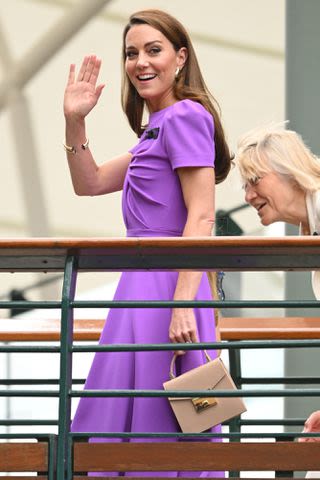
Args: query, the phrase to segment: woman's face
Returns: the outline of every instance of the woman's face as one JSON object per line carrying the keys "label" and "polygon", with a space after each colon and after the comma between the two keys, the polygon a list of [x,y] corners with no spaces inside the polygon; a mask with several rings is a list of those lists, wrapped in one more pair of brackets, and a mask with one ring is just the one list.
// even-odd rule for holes
{"label": "woman's face", "polygon": [[270,172],[260,177],[253,179],[245,184],[245,200],[256,209],[262,224],[266,226],[278,221],[283,221],[294,224],[299,224],[301,220],[297,215],[299,202],[303,193],[297,186],[293,180],[289,178],[274,172]]}
{"label": "woman's face", "polygon": [[171,43],[160,31],[146,24],[142,24],[131,27],[126,36],[125,45],[126,53],[125,70],[131,82],[141,97],[145,99],[150,111],[156,111],[171,105],[176,102],[173,92],[173,87],[175,80],[175,74],[177,67],[182,68],[186,58],[186,49],[183,48],[176,52]]}

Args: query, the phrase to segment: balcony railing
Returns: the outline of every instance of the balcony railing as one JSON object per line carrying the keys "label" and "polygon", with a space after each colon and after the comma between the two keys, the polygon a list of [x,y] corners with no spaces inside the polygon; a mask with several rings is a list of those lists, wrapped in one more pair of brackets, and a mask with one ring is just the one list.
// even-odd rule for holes
{"label": "balcony railing", "polygon": [[[72,358],[74,352],[101,351],[141,351],[216,348],[222,350],[227,349],[230,356],[230,369],[240,388],[243,383],[239,366],[239,349],[266,348],[320,348],[320,338],[302,340],[296,339],[236,341],[177,345],[172,344],[98,345],[73,345],[74,308],[124,308],[221,307],[222,301],[86,301],[74,300],[78,272],[95,272],[141,270],[184,270],[263,271],[312,270],[320,268],[320,237],[251,238],[239,237],[220,237],[215,238],[142,238],[112,239],[0,239],[0,272],[64,272],[61,300],[55,301],[0,301],[0,309],[61,309],[61,332],[59,345],[1,345],[0,352],[34,352],[38,353],[49,352],[58,353],[60,357],[60,375],[56,382],[58,390],[37,388],[1,390],[0,396],[21,397],[55,397],[59,399],[57,415],[57,435],[48,434],[43,436],[32,433],[32,421],[29,434],[0,435],[2,439],[35,438],[40,442],[48,441],[48,455],[47,478],[72,479],[74,469],[87,467],[82,454],[78,452],[84,448],[96,448],[91,444],[78,444],[77,439],[91,436],[112,437],[153,437],[188,436],[188,434],[164,434],[160,432],[132,434],[128,433],[104,433],[70,434],[71,398],[86,396],[147,396],[156,397],[185,396],[186,392],[172,392],[160,390],[121,390],[85,391],[73,388],[72,369]],[[287,452],[287,464],[282,456],[278,464],[282,474],[288,470],[320,469],[320,443],[308,444],[295,444],[290,441],[299,436],[299,432],[287,433],[265,433],[257,432],[250,434],[241,432],[241,418],[229,422],[229,433],[218,434],[206,433],[198,435],[205,437],[223,437],[238,441],[249,438],[281,440],[278,452],[280,456]],[[282,378],[282,383],[290,384],[299,383],[299,388],[273,389],[242,389],[238,392],[211,392],[215,396],[272,397],[320,397],[320,388],[305,388],[311,383],[320,383],[319,378],[299,378],[292,381]],[[301,301],[305,309],[317,307],[319,302],[301,299],[290,301],[257,301],[237,299],[223,302],[223,308],[301,308]],[[242,456],[238,464],[218,459],[209,465],[214,469],[224,469],[229,466],[231,471],[248,470],[250,465],[259,470],[257,461],[250,463],[250,450],[252,443],[239,447],[247,449],[247,457]],[[236,448],[231,441],[228,445],[214,443],[209,445],[199,443],[199,448],[207,449]],[[11,461],[0,460],[1,470],[14,468]],[[106,444],[106,448],[125,448],[128,455],[131,447],[124,445],[113,446]],[[27,382],[34,387],[41,385],[39,380],[30,378]],[[180,448],[168,443],[167,450],[168,458],[172,457],[172,448]],[[210,392],[198,391],[189,393],[198,396],[209,396]],[[258,453],[265,444],[266,452],[271,447],[266,443],[256,447]],[[290,440],[287,450],[283,450],[284,440]],[[261,460],[260,469],[266,469],[267,463]],[[270,378],[270,384],[280,383],[278,379]],[[290,419],[283,419],[282,425],[290,425]],[[256,379],[256,384],[265,384],[266,380]],[[199,470],[193,465],[190,459],[190,469]],[[173,469],[171,464],[163,469]],[[239,455],[234,451],[234,460]],[[262,420],[260,425],[269,423]],[[24,463],[19,464],[20,472]]]}

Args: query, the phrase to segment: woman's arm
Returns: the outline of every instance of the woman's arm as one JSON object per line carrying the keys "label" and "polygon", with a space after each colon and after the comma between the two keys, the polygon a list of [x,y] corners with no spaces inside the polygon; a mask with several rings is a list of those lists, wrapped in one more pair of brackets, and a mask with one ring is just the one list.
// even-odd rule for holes
{"label": "woman's arm", "polygon": [[90,151],[86,131],[85,122],[85,118],[96,105],[104,88],[103,84],[97,85],[98,78],[101,66],[101,60],[94,55],[90,55],[85,57],[80,68],[78,75],[75,74],[75,65],[71,64],[67,84],[64,96],[64,112],[66,123],[66,149],[70,172],[75,192],[79,195],[97,195],[114,192],[122,189],[125,174],[131,158],[131,154],[127,153],[106,162],[99,166],[96,163]]}
{"label": "woman's arm", "polygon": [[[215,184],[214,169],[210,167],[191,167],[178,169],[179,176],[185,203],[188,212],[186,224],[183,233],[183,237],[204,236],[211,236],[215,215],[214,202]],[[173,310],[169,333],[170,340],[174,343],[183,343],[188,341],[197,342],[198,338],[197,327],[194,312],[192,308],[177,308]],[[173,300],[193,300],[197,293],[203,272],[180,272],[178,278]]]}
{"label": "woman's arm", "polygon": [[[320,411],[315,411],[310,415],[306,421],[304,426],[303,433],[320,433]],[[298,439],[301,442],[319,442],[320,438],[318,437],[302,437]]]}

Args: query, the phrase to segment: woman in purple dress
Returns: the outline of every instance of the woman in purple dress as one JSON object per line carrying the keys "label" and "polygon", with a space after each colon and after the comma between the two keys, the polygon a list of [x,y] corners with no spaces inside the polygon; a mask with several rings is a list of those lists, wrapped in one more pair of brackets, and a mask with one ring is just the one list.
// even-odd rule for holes
{"label": "woman in purple dress", "polygon": [[[232,163],[215,103],[204,83],[190,38],[183,26],[173,17],[159,10],[145,10],[132,15],[123,33],[123,77],[122,104],[130,125],[140,140],[131,150],[100,165],[96,164],[91,154],[85,128],[85,118],[98,101],[104,86],[97,83],[101,62],[95,55],[86,56],[76,76],[75,65],[71,65],[64,100],[64,111],[66,122],[66,150],[74,189],[77,195],[99,195],[123,190],[123,214],[128,236],[146,237],[187,236],[210,236],[214,222],[214,184],[225,180]],[[215,341],[215,324],[212,309],[135,309],[110,310],[100,343],[151,343]],[[81,398],[72,425],[73,432],[178,432],[179,428],[166,398]],[[161,389],[168,376],[172,351],[156,352],[134,352],[96,353],[85,387],[89,389]],[[124,272],[121,277],[114,300],[178,300],[211,299],[210,286],[206,275],[200,272]],[[202,351],[190,351],[177,359],[178,374],[204,363]],[[223,476],[223,472],[152,472],[152,476]],[[149,115],[148,126],[142,126],[142,116],[145,108]],[[148,477],[148,472],[137,472]],[[97,437],[90,441],[102,441]],[[119,475],[115,471],[107,475]]]}

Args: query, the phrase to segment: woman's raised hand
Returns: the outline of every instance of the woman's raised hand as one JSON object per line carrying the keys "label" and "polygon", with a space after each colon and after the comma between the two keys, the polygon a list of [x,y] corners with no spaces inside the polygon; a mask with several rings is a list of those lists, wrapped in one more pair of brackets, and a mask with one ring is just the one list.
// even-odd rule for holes
{"label": "woman's raised hand", "polygon": [[77,78],[75,72],[75,65],[71,63],[68,80],[64,96],[64,113],[66,117],[82,119],[92,110],[97,103],[105,85],[101,84],[97,85],[97,81],[101,65],[101,60],[94,55],[85,56],[77,76]]}

